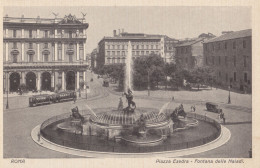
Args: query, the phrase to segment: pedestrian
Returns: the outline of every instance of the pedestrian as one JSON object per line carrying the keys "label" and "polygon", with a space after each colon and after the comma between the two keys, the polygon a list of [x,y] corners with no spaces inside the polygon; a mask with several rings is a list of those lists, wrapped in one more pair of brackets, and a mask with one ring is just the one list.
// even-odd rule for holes
{"label": "pedestrian", "polygon": [[223,111],[221,115],[223,115],[221,117],[223,121],[223,124],[225,124],[225,117]]}
{"label": "pedestrian", "polygon": [[38,142],[40,142],[40,136],[41,138],[40,132],[40,130],[37,135],[38,139]]}
{"label": "pedestrian", "polygon": [[172,98],[172,101],[174,101],[174,95]]}
{"label": "pedestrian", "polygon": [[196,108],[194,104],[193,109],[195,113],[196,109]]}
{"label": "pedestrian", "polygon": [[76,103],[76,97],[73,98],[74,104]]}

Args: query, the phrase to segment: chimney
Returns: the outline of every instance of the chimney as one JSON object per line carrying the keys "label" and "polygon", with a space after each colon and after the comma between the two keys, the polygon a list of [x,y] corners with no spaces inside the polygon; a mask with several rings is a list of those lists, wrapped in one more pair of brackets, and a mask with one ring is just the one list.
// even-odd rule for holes
{"label": "chimney", "polygon": [[24,22],[24,15],[22,15],[21,18],[21,22]]}
{"label": "chimney", "polygon": [[122,28],[122,33],[124,33],[124,28]]}
{"label": "chimney", "polygon": [[113,36],[116,37],[116,30],[113,30]]}
{"label": "chimney", "polygon": [[121,32],[121,31],[122,30],[118,29],[119,30],[118,34],[120,37]]}

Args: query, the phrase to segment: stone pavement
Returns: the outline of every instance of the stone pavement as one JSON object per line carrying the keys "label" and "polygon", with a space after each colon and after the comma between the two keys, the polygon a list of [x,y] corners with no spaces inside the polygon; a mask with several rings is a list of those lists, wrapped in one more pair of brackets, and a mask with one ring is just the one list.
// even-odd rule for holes
{"label": "stone pavement", "polygon": [[[3,136],[4,158],[15,158],[19,157],[24,158],[60,158],[75,157],[75,156],[50,150],[39,146],[32,140],[30,135],[33,128],[49,118],[61,114],[69,112],[72,107],[79,106],[80,108],[84,108],[86,104],[94,110],[97,108],[101,108],[112,107],[117,108],[120,96],[116,94],[111,94],[111,91],[107,88],[101,86],[102,79],[98,80],[95,77],[93,84],[98,95],[91,99],[81,99],[74,104],[70,102],[59,103],[50,105],[40,106],[32,108],[20,108],[4,110],[3,117]],[[225,126],[231,131],[231,138],[226,144],[213,150],[201,153],[185,156],[186,157],[248,157],[248,152],[252,145],[252,112],[246,103],[242,103],[240,106],[233,105],[233,101],[231,104],[237,108],[228,108],[223,105],[223,110],[225,114],[227,123]],[[186,111],[190,111],[190,106],[196,104],[196,113],[209,116],[214,119],[218,118],[217,113],[207,112],[205,106],[205,102],[198,101],[197,99],[201,99],[200,94],[201,92],[196,92],[198,96],[194,96],[192,100],[188,95],[177,97],[167,108],[171,110],[182,103],[177,99],[189,99],[183,104]],[[137,96],[133,98],[138,107],[147,107],[160,109],[163,105],[172,100],[168,98],[162,99],[157,98],[151,99],[148,97]],[[13,105],[19,103],[20,99],[15,99]],[[222,93],[223,99],[227,96]],[[123,99],[124,106],[127,102]],[[241,97],[236,99],[242,99]],[[242,106],[245,104],[246,107]],[[26,104],[28,103],[26,99]]]}

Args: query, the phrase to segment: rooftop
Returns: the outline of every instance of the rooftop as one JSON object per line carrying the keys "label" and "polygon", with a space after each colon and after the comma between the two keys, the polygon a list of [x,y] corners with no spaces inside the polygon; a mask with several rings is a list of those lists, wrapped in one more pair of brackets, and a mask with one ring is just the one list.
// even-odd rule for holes
{"label": "rooftop", "polygon": [[207,41],[205,41],[205,43],[209,43],[213,42],[222,41],[233,39],[239,38],[252,36],[252,29],[248,29],[244,30],[233,32],[226,33],[218,37],[211,39]]}
{"label": "rooftop", "polygon": [[204,38],[198,38],[195,40],[191,41],[181,44],[177,45],[176,47],[190,46],[191,45],[195,44],[204,40]]}

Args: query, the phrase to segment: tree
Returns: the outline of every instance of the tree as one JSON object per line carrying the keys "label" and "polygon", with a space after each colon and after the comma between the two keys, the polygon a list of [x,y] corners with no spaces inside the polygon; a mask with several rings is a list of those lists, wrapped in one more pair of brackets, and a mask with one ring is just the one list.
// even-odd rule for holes
{"label": "tree", "polygon": [[164,66],[163,70],[165,75],[165,89],[167,89],[168,79],[167,78],[171,76],[171,74],[176,72],[176,64],[172,63],[166,63]]}

